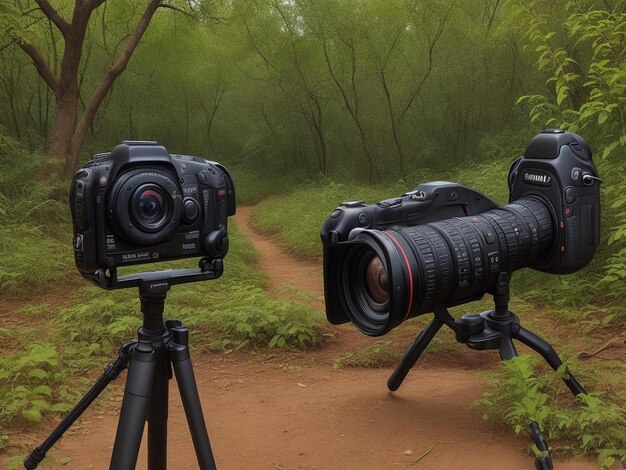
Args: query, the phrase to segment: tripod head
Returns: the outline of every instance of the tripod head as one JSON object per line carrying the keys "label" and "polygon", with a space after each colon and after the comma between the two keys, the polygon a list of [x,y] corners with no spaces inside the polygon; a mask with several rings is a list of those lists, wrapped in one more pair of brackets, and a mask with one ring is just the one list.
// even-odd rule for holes
{"label": "tripod head", "polygon": [[141,306],[141,311],[143,315],[143,325],[141,332],[147,336],[161,335],[165,327],[163,318],[164,304],[168,292],[172,285],[194,282],[211,280],[219,278],[223,272],[223,259],[217,259],[201,258],[198,269],[182,269],[134,274],[118,278],[114,268],[111,277],[111,289],[138,287]]}

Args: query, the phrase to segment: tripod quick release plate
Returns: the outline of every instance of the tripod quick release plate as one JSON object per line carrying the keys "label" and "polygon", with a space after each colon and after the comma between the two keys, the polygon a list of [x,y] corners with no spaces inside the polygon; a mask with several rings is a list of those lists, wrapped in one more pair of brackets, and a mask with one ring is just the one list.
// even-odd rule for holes
{"label": "tripod quick release plate", "polygon": [[223,259],[202,258],[199,262],[199,269],[176,269],[151,272],[139,273],[118,277],[117,272],[117,268],[113,268],[106,270],[99,270],[94,273],[90,280],[100,287],[109,290],[136,287],[147,293],[153,291],[155,294],[164,289],[164,293],[168,291],[170,286],[180,284],[203,281],[213,280],[219,278],[223,273]]}

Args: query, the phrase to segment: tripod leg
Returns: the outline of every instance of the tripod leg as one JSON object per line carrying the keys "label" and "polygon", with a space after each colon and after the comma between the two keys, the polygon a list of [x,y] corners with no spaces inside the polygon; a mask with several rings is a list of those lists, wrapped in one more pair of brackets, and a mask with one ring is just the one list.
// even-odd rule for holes
{"label": "tripod leg", "polygon": [[152,389],[156,362],[155,351],[150,342],[140,340],[134,350],[129,367],[126,384],[110,466],[110,470],[131,470],[135,469]]}
{"label": "tripod leg", "polygon": [[173,341],[170,345],[170,357],[173,367],[195,450],[200,470],[216,470],[216,465],[210,444],[194,374],[188,347],[188,329],[181,326],[172,329]]}
{"label": "tripod leg", "polygon": [[[550,344],[535,334],[520,326],[513,330],[513,337],[517,339],[539,353],[556,372],[564,364]],[[587,394],[582,386],[566,367],[561,378],[575,397],[580,393]]]}
{"label": "tripod leg", "polygon": [[519,356],[512,340],[507,336],[503,335],[500,340],[499,352],[502,360],[508,360],[514,357]]}
{"label": "tripod leg", "polygon": [[45,457],[47,452],[92,403],[112,380],[115,380],[126,366],[130,359],[130,350],[137,342],[131,341],[122,345],[118,353],[118,357],[108,365],[103,373],[96,382],[78,403],[63,419],[45,441],[32,452],[24,462],[25,469],[30,470],[34,470]]}
{"label": "tripod leg", "polygon": [[[541,432],[539,425],[536,421],[532,421],[529,425],[529,429],[533,443],[532,449],[535,456],[535,466],[537,470],[552,470],[553,467],[551,458],[549,452],[548,446]],[[502,360],[509,360],[518,355],[515,347],[511,338],[505,335],[500,338],[500,345],[499,349]]]}
{"label": "tripod leg", "polygon": [[426,326],[409,347],[404,354],[398,365],[387,380],[387,385],[390,391],[395,391],[399,388],[409,371],[415,364],[421,354],[432,340],[444,323],[438,318],[433,318],[433,320]]}
{"label": "tripod leg", "polygon": [[170,375],[170,370],[168,352],[163,349],[157,350],[156,369],[152,389],[150,403],[147,416],[148,428],[148,470],[166,470],[167,466],[167,427],[169,400],[169,392],[168,388]]}

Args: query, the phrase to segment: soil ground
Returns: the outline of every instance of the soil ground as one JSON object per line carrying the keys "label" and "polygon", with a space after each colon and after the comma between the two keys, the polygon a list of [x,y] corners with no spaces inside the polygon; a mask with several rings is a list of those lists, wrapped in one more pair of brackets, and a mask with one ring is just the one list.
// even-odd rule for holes
{"label": "soil ground", "polygon": [[[348,325],[335,329],[335,338],[321,349],[307,352],[244,354],[196,354],[194,366],[212,446],[219,469],[384,469],[407,468],[443,469],[533,469],[535,464],[528,454],[527,435],[515,436],[510,430],[497,428],[482,420],[470,406],[486,387],[480,371],[499,367],[496,352],[478,352],[461,349],[427,354],[409,375],[399,391],[392,393],[386,389],[386,380],[392,369],[345,368],[337,370],[331,366],[334,355],[374,342]],[[116,428],[123,378],[98,406],[91,409],[57,446],[54,457],[69,460],[67,464],[42,467],[50,469],[107,469]],[[263,256],[259,267],[269,275],[268,289],[275,291],[283,284],[291,284],[315,294],[321,298],[312,302],[321,305],[322,285],[320,264],[297,259],[286,254],[268,237],[253,231],[250,225],[251,208],[241,208],[236,217],[242,231],[250,237]],[[173,383],[170,399],[169,470],[196,469],[194,453],[178,394]],[[596,469],[594,461],[555,460],[556,469]],[[392,338],[405,344],[417,333],[407,327]],[[38,442],[47,430],[39,429],[36,434],[24,436],[24,442]],[[138,468],[146,468],[144,447],[140,453]]]}

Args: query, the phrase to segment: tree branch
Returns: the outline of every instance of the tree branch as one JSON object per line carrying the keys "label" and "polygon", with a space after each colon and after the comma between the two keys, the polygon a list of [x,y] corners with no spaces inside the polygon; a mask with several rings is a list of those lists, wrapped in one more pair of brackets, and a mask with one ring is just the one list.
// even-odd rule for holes
{"label": "tree branch", "polygon": [[58,90],[58,81],[37,49],[32,44],[22,43],[18,43],[21,49],[30,56],[35,67],[41,77],[46,83],[53,93],[56,95]]}
{"label": "tree branch", "polygon": [[[120,53],[115,62],[107,71],[85,107],[85,111],[78,124],[71,143],[72,150],[80,148],[80,147],[88,129],[100,105],[107,94],[110,90],[115,80],[124,70],[143,35],[147,29],[152,18],[159,6],[162,0],[151,0],[148,4],[134,31],[128,40],[124,48]],[[93,3],[102,3],[98,0]],[[78,151],[73,154],[78,155]]]}
{"label": "tree branch", "polygon": [[70,26],[68,22],[64,20],[56,10],[52,6],[47,0],[35,0],[40,9],[44,14],[44,15],[50,19],[64,36],[68,34]]}
{"label": "tree branch", "polygon": [[159,8],[168,9],[178,12],[190,18],[195,19],[193,14],[180,8],[173,5],[163,3],[159,5]]}

